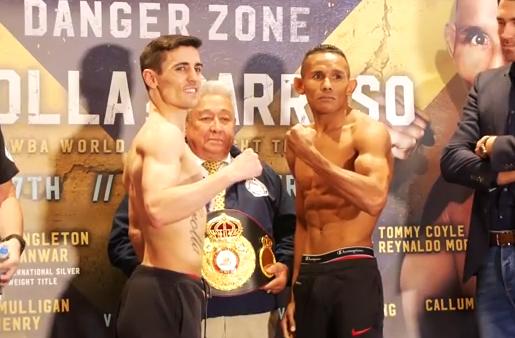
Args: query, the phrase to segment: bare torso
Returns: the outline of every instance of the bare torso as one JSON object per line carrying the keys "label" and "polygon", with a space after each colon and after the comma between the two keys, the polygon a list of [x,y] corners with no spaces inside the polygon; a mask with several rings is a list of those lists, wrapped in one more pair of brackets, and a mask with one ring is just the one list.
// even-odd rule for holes
{"label": "bare torso", "polygon": [[[143,238],[144,244],[142,264],[190,274],[200,275],[201,268],[202,248],[204,236],[206,219],[206,212],[204,208],[198,210],[188,217],[176,222],[159,227],[152,226],[143,201],[142,180],[143,149],[148,146],[148,133],[154,130],[152,123],[170,123],[159,117],[147,121],[134,140],[126,159],[124,178],[126,187],[129,193],[129,214],[130,226],[139,229]],[[202,179],[200,168],[196,162],[190,149],[185,145],[184,150],[181,154],[179,161],[179,176],[174,185],[180,185],[192,183]],[[159,143],[151,146],[159,146]],[[163,180],[168,179],[163,176]]]}
{"label": "bare torso", "polygon": [[[350,201],[345,199],[339,194],[319,175],[309,166],[297,157],[295,161],[295,173],[297,189],[302,190],[303,217],[307,235],[303,254],[319,254],[350,246],[372,246],[371,237],[378,216],[373,216],[361,210]],[[337,166],[355,172],[354,162],[358,154],[354,142],[353,135],[360,124],[359,120],[345,125],[341,128],[327,133],[317,132],[314,144],[317,150],[326,158]]]}

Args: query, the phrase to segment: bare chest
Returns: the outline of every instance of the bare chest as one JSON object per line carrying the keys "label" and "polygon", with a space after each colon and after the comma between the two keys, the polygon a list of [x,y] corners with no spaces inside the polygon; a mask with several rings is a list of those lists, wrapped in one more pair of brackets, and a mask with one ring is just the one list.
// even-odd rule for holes
{"label": "bare chest", "polygon": [[202,179],[203,177],[200,165],[198,164],[198,160],[194,156],[189,148],[186,148],[183,157],[181,158],[180,167],[179,184],[186,184],[198,181]]}
{"label": "bare chest", "polygon": [[[339,137],[332,137],[324,134],[317,136],[314,146],[322,156],[338,167],[350,170],[354,170],[354,162],[358,154],[353,144],[351,133],[343,131]],[[296,177],[296,181],[302,188],[307,189],[326,185],[323,175],[318,171],[300,159],[297,159],[295,165]]]}

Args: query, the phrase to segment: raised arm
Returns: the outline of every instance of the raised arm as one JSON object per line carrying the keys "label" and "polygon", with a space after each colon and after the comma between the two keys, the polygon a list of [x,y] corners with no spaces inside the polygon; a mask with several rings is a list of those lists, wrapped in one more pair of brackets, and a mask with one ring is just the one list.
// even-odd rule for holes
{"label": "raised arm", "polygon": [[257,156],[250,148],[243,152],[229,165],[221,169],[215,174],[201,180],[195,174],[191,177],[181,177],[181,162],[184,158],[186,152],[190,151],[184,142],[184,137],[177,127],[168,123],[161,123],[143,135],[142,146],[137,149],[142,158],[142,171],[141,176],[143,200],[152,225],[158,227],[176,222],[192,214],[197,210],[204,207],[218,192],[239,181],[260,175],[262,168]]}
{"label": "raised arm", "polygon": [[335,188],[362,210],[370,214],[375,215],[379,214],[383,208],[386,202],[390,183],[392,176],[392,172],[393,162],[391,150],[390,137],[383,125],[374,121],[366,121],[366,126],[355,133],[354,138],[354,145],[358,152],[358,155],[354,163],[355,172],[336,167],[332,170],[338,169],[333,174],[328,176],[336,183],[340,183]]}
{"label": "raised arm", "polygon": [[[330,186],[345,199],[356,205],[360,209],[370,214],[375,215],[381,211],[386,201],[388,189],[392,174],[392,164],[391,145],[389,135],[383,124],[367,118],[360,121],[353,136],[354,147],[357,151],[358,155],[354,163],[354,171],[342,168],[333,163],[321,154],[311,142],[305,149],[296,148],[295,152],[319,175],[325,179],[328,186]],[[310,129],[300,126],[296,126],[291,130],[293,135],[297,132],[296,128],[304,128],[304,132]]]}

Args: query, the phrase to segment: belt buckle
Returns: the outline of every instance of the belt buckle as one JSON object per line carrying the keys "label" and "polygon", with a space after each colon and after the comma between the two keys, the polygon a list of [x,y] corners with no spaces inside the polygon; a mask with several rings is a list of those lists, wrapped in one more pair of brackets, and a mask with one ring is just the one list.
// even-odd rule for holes
{"label": "belt buckle", "polygon": [[230,296],[243,294],[256,290],[270,281],[274,277],[266,272],[266,266],[275,263],[275,256],[273,252],[273,240],[254,219],[242,212],[230,209],[224,209],[210,212],[207,216],[206,235],[203,245],[204,252],[202,260],[202,275],[209,285],[212,296]]}

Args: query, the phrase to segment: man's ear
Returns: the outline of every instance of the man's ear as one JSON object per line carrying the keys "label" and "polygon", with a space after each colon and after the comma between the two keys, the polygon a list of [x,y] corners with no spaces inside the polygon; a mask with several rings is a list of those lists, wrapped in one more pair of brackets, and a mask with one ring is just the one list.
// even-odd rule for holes
{"label": "man's ear", "polygon": [[154,89],[158,86],[156,74],[153,70],[147,68],[143,70],[142,75],[144,81],[147,86],[148,87]]}
{"label": "man's ear", "polygon": [[357,85],[357,83],[356,79],[350,79],[347,87],[346,94],[349,96],[351,96]]}
{"label": "man's ear", "polygon": [[447,48],[450,55],[452,56],[454,55],[454,51],[456,38],[456,27],[454,23],[447,23],[445,29],[445,39],[447,44]]}
{"label": "man's ear", "polygon": [[305,94],[303,82],[302,78],[299,77],[295,77],[294,80],[293,86],[296,92],[300,95],[301,95]]}

